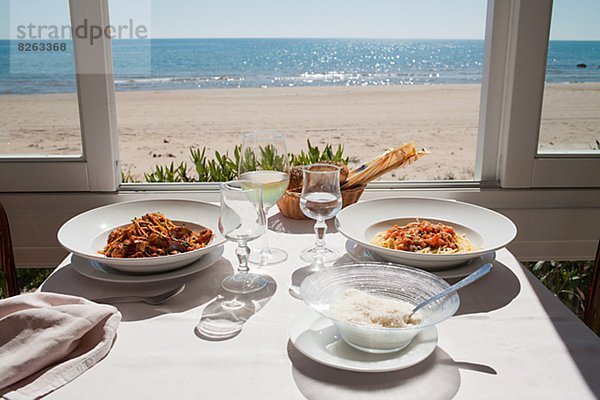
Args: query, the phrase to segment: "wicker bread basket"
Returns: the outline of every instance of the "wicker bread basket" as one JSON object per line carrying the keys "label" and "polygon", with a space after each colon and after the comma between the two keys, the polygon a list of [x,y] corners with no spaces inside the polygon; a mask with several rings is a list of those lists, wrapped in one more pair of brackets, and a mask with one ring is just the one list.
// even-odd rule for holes
{"label": "wicker bread basket", "polygon": [[[415,161],[425,154],[427,154],[427,150],[418,150],[413,143],[406,143],[401,146],[387,151],[381,155],[367,163],[359,166],[346,173],[341,184],[342,208],[357,202],[365,189],[367,183],[394,169],[411,163]],[[289,185],[294,185],[293,188],[288,188],[277,203],[280,211],[284,216],[296,219],[308,219],[300,209],[301,186],[302,182],[293,182],[291,180]]]}
{"label": "wicker bread basket", "polygon": [[[308,219],[300,209],[301,188],[293,190],[286,190],[282,197],[278,200],[277,204],[281,213],[287,217],[295,219]],[[341,190],[342,200],[342,208],[357,202],[365,189],[366,185],[361,185],[356,187]]]}

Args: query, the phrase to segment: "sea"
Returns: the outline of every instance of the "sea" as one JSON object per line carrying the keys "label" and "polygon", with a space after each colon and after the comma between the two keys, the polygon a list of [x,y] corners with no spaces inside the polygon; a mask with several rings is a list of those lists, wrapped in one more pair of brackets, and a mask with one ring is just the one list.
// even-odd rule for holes
{"label": "sea", "polygon": [[[481,40],[306,39],[170,39],[130,40],[120,39],[112,42],[116,90],[121,91],[234,88],[261,88],[276,87],[422,85],[481,83],[485,42]],[[18,51],[18,41],[0,41],[0,94],[62,93],[76,91],[72,46],[70,41],[65,41],[66,51]],[[546,81],[554,83],[600,82],[600,41],[550,41]]]}

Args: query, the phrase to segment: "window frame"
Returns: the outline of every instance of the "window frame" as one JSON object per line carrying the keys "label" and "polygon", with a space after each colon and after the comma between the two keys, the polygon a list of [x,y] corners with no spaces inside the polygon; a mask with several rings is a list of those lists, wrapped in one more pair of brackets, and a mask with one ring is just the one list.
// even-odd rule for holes
{"label": "window frame", "polygon": [[587,188],[600,187],[600,175],[594,172],[600,170],[600,154],[587,151],[538,152],[538,148],[545,83],[546,69],[553,1],[549,0],[539,1],[513,0],[509,13],[510,28],[508,32],[507,65],[506,100],[503,115],[503,140],[500,160],[500,180],[502,188]]}
{"label": "window frame", "polygon": [[[106,192],[113,192],[117,190],[120,182],[120,171],[118,159],[118,149],[115,101],[111,43],[103,37],[95,41],[92,46],[86,39],[73,38],[74,57],[79,115],[82,145],[82,155],[72,156],[9,156],[0,158],[0,192],[71,192],[75,191]],[[69,0],[71,26],[83,25],[85,18],[90,25],[105,26],[108,22],[108,0],[83,1]],[[92,70],[94,74],[83,73]]]}
{"label": "window frame", "polygon": [[[487,8],[483,74],[481,88],[478,138],[474,181],[375,182],[368,187],[374,189],[419,188],[425,187],[438,189],[499,187],[503,188],[582,187],[600,187],[600,174],[592,174],[593,170],[600,170],[600,158],[584,154],[538,154],[537,150],[543,97],[546,62],[552,7],[552,0],[534,2],[523,0],[488,0]],[[49,157],[33,158],[17,157],[0,159],[3,172],[0,176],[0,192],[52,192],[86,191],[93,192],[183,190],[215,191],[219,185],[212,183],[178,184],[121,184],[116,113],[114,75],[110,40],[103,38],[92,47],[86,40],[74,38],[74,48],[83,153],[82,157]],[[101,26],[109,25],[108,0],[77,1],[69,0],[72,27],[82,24],[84,19]],[[98,69],[103,73],[93,75],[79,72]]]}

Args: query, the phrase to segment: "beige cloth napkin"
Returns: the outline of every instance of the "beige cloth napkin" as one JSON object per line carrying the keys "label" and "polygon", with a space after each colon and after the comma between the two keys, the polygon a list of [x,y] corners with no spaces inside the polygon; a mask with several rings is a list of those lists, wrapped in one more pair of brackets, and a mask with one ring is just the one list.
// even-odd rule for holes
{"label": "beige cloth napkin", "polygon": [[74,379],[105,357],[111,348],[115,338],[116,330],[121,319],[121,315],[116,308],[106,305],[100,305],[82,298],[51,293],[33,293],[0,300],[0,396],[10,400],[36,399],[60,387]]}

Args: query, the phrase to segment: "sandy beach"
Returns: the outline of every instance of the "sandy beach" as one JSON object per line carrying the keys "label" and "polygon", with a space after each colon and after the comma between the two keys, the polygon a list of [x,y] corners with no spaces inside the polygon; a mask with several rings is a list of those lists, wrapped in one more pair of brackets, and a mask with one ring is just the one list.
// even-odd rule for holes
{"label": "sandy beach", "polygon": [[[288,149],[293,152],[306,148],[306,139],[319,146],[327,143],[342,144],[353,164],[368,161],[387,149],[411,140],[432,153],[418,162],[385,177],[392,180],[419,179],[473,179],[479,112],[480,85],[421,85],[416,86],[271,88],[265,89],[218,89],[123,92],[117,92],[117,113],[122,170],[139,179],[156,164],[189,162],[189,147],[206,147],[209,153],[231,151],[241,140],[241,132],[249,130],[277,130],[286,133]],[[43,95],[0,95],[0,107],[3,111],[0,139],[3,154],[79,154],[81,148],[76,98],[74,94],[47,94]],[[547,84],[540,144],[542,149],[589,149],[600,136],[600,84]]]}

